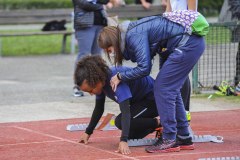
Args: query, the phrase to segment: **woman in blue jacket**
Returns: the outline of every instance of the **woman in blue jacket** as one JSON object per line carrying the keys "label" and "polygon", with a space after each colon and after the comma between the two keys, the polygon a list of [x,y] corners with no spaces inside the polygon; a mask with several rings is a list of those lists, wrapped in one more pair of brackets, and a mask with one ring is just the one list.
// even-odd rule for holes
{"label": "woman in blue jacket", "polygon": [[123,72],[132,68],[122,66],[109,68],[106,64],[104,60],[99,56],[86,56],[80,60],[77,64],[76,69],[74,75],[74,80],[77,86],[82,90],[96,96],[96,101],[94,110],[89,125],[84,133],[80,136],[80,142],[87,144],[89,139],[92,134],[95,127],[103,114],[104,110],[105,98],[107,97],[119,104],[120,109],[121,113],[117,116],[115,120],[115,124],[122,132],[120,139],[118,150],[121,154],[130,154],[130,150],[127,143],[127,139],[140,139],[151,133],[160,126],[160,122],[158,118],[156,118],[158,115],[153,93],[153,89],[154,81],[152,77],[148,76],[137,79],[132,81],[124,82],[120,84],[114,93],[110,85],[110,79],[118,72]]}
{"label": "woman in blue jacket", "polygon": [[[99,45],[107,54],[110,60],[113,59],[113,62],[117,65],[121,65],[123,60],[130,60],[137,63],[137,66],[129,70],[117,73],[111,80],[111,85],[114,91],[116,89],[120,82],[125,82],[140,78],[149,75],[152,67],[152,60],[155,55],[159,54],[161,60],[165,60],[156,78],[154,86],[154,94],[157,107],[163,129],[163,135],[154,145],[146,148],[146,152],[166,152],[179,151],[179,149],[194,149],[190,135],[189,136],[188,124],[180,90],[189,73],[197,62],[205,48],[204,38],[193,34],[187,34],[186,28],[181,25],[161,16],[150,16],[134,22],[126,22],[117,27],[104,27],[100,33],[98,41]],[[167,50],[162,52],[162,48],[167,48]]]}

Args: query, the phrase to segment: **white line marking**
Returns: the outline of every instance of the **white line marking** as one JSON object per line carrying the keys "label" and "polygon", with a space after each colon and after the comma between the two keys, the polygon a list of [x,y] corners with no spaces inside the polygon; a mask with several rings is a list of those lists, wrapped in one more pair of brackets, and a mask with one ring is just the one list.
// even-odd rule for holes
{"label": "white line marking", "polygon": [[[158,153],[149,153],[149,156],[138,156],[134,158],[151,158],[156,157],[154,158],[159,157],[167,157],[171,156],[169,157],[176,156],[183,156],[190,155],[194,155],[201,154],[199,155],[207,154],[226,153],[235,152],[239,152],[240,150],[237,150],[233,151],[222,151],[218,152],[220,151],[216,152],[206,152],[190,153],[174,154],[169,153],[169,154],[162,153],[164,154],[159,153],[159,155],[155,155]],[[107,159],[98,159],[101,160],[119,160],[122,158],[109,158]]]}
{"label": "white line marking", "polygon": [[73,141],[59,137],[44,133],[40,132],[25,128],[17,126],[12,126],[15,128],[27,131],[29,132],[38,134],[53,138],[67,142],[80,145],[86,147],[86,148],[90,148],[102,151],[102,152],[106,152],[113,155],[123,157],[121,158],[126,158],[134,160],[139,160],[133,157],[131,157],[117,153],[112,152],[108,151],[102,149],[87,145]]}
{"label": "white line marking", "polygon": [[52,140],[54,141],[49,141],[35,142],[21,143],[7,144],[0,145],[1,147],[8,146],[21,145],[35,144],[49,143],[60,142],[63,140]]}
{"label": "white line marking", "polygon": [[203,130],[205,131],[201,130],[192,130],[195,132],[229,132],[240,131],[240,129],[236,129],[234,130]]}

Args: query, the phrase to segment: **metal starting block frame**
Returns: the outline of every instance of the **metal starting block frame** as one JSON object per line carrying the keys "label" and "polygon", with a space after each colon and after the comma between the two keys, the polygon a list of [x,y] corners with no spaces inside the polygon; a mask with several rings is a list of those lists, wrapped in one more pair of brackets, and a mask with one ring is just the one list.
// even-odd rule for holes
{"label": "metal starting block frame", "polygon": [[71,131],[85,131],[89,124],[88,123],[85,123],[81,124],[73,124],[67,125],[66,130]]}
{"label": "metal starting block frame", "polygon": [[[111,130],[115,130],[119,129],[115,126],[115,118],[116,118],[114,114],[112,114],[108,113],[103,119],[102,122],[99,122],[96,127],[96,130],[100,130],[104,131]],[[85,123],[81,124],[73,124],[67,125],[66,130],[71,131],[85,131],[89,124],[88,123]]]}
{"label": "metal starting block frame", "polygon": [[223,137],[219,136],[205,135],[193,135],[192,137],[192,141],[195,142],[210,142],[219,143],[223,143]]}
{"label": "metal starting block frame", "polygon": [[129,147],[143,146],[147,146],[152,145],[159,139],[155,138],[144,138],[142,139],[131,139],[127,141]]}
{"label": "metal starting block frame", "polygon": [[[96,127],[96,130],[108,131],[109,130],[115,130],[119,129],[115,126],[115,115],[113,114],[108,113],[103,119],[103,121],[98,123]],[[189,125],[190,136],[192,137],[192,141],[195,142],[208,142],[223,143],[223,137],[219,136],[205,135],[194,135],[194,134],[190,126]],[[141,146],[145,146],[152,145],[159,139],[155,138],[144,138],[142,139],[131,139],[126,142],[128,142],[128,146],[132,147]],[[82,124],[73,124],[67,125],[66,130],[71,131],[85,131],[89,124],[88,123],[84,123]]]}
{"label": "metal starting block frame", "polygon": [[[197,142],[208,142],[223,143],[223,137],[219,136],[205,135],[193,135],[192,137],[192,141],[196,143]],[[159,139],[155,138],[144,138],[142,139],[131,139],[126,142],[128,142],[128,146],[130,147],[143,146],[147,146],[152,145]]]}

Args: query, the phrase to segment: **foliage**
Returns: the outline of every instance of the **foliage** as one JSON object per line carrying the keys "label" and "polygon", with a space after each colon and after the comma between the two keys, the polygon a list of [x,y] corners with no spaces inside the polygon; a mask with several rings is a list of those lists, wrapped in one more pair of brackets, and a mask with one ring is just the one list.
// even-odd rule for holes
{"label": "foliage", "polygon": [[[5,56],[33,55],[48,54],[55,54],[60,52],[62,36],[58,35],[51,36],[41,36],[19,37],[10,37],[2,38],[2,49],[0,52]],[[0,0],[0,9],[12,10],[13,9],[33,9],[66,8],[72,8],[72,0]],[[199,11],[205,15],[209,13],[212,14],[217,14],[220,10],[224,0],[204,1],[200,0],[198,5]],[[230,41],[229,34],[224,34],[221,32],[220,34],[212,35],[218,37],[212,41],[210,37],[209,38],[210,34],[206,37],[208,44],[222,43],[222,39]],[[67,52],[70,53],[70,38],[68,38],[67,47]],[[126,0],[126,4],[133,4],[135,0]],[[13,45],[17,43],[19,45]],[[210,33],[212,32],[211,29]]]}
{"label": "foliage", "polygon": [[[72,8],[72,1],[70,0],[0,0],[0,9],[8,9],[6,10],[15,9],[38,9],[57,8]],[[215,1],[207,0],[199,0],[198,5],[199,10],[205,12],[218,12],[220,11],[224,0],[213,0]],[[126,4],[134,4],[135,0],[126,0]]]}
{"label": "foliage", "polygon": [[231,36],[232,34],[230,28],[233,26],[218,26],[210,25],[210,29],[209,32],[205,38],[205,39],[207,43],[208,44],[212,44],[210,45],[217,44],[223,44],[230,43],[231,41]]}
{"label": "foliage", "polygon": [[200,99],[204,99],[213,101],[217,101],[230,102],[238,104],[240,103],[240,96],[222,96],[215,94],[207,94],[204,93],[200,94],[194,95],[190,98],[194,99],[192,98]]}
{"label": "foliage", "polygon": [[[42,35],[40,36],[34,36],[6,37],[2,37],[1,39],[2,47],[2,51],[1,51],[3,56],[17,56],[32,55],[59,54],[61,50],[62,40],[62,35]],[[217,27],[211,26],[210,29],[209,34],[205,37],[207,45],[208,44],[223,44],[227,43],[231,41],[231,31],[226,27]],[[68,36],[67,41],[67,45],[66,52],[70,54],[70,42],[71,38],[72,37]],[[9,33],[9,32],[13,33],[13,31],[8,30],[10,31],[0,31],[0,33]],[[17,30],[19,31],[14,31],[14,33],[19,32],[28,32],[25,30]],[[27,30],[30,32],[36,32],[36,30]],[[76,50],[77,52],[77,47]]]}
{"label": "foliage", "polygon": [[216,15],[220,13],[222,5],[223,5],[224,0],[213,0],[215,1],[209,0],[198,0],[198,8],[199,12],[200,12],[205,15]]}
{"label": "foliage", "polygon": [[0,9],[10,10],[13,9],[38,9],[61,8],[71,8],[73,7],[72,2],[71,0],[0,0]]}

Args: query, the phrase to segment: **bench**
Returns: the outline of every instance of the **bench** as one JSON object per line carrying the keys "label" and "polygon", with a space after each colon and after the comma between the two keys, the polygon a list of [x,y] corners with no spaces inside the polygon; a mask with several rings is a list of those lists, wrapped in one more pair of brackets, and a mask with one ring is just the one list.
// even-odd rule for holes
{"label": "bench", "polygon": [[[48,9],[46,10],[24,10],[0,11],[0,25],[14,25],[35,24],[40,24],[44,25],[47,22],[54,20],[62,20],[64,19],[68,21],[66,22],[71,22],[71,14],[72,10],[61,9],[53,10]],[[67,36],[69,36],[73,34],[75,32],[71,31],[38,31],[34,32],[30,32],[12,33],[6,33],[0,34],[0,38],[3,37],[9,37],[24,36],[45,35],[63,35],[62,42],[61,53],[66,53],[66,44]]]}
{"label": "bench", "polygon": [[[8,11],[0,10],[0,25],[7,25],[30,24],[45,24],[45,23],[50,21],[57,20],[59,21],[64,19],[68,23],[72,23],[72,19],[73,19],[72,15],[73,9],[35,9],[33,10],[14,10]],[[146,10],[140,5],[128,5],[120,7],[107,10],[109,16],[113,16],[118,15],[119,18],[125,18],[123,19],[134,18],[145,17],[147,16],[161,14],[164,10],[162,6],[158,5],[154,6],[154,5],[149,8],[151,9]],[[65,53],[66,49],[66,42],[67,36],[71,35],[75,32],[73,31],[46,31],[44,32],[40,31],[38,32],[34,32],[12,33],[0,34],[0,38],[3,37],[18,36],[22,36],[45,35],[49,35],[58,34],[63,35],[62,46],[61,53]],[[73,49],[74,47],[73,46],[74,42],[72,41],[71,53],[74,53]]]}
{"label": "bench", "polygon": [[140,18],[153,15],[158,15],[162,14],[165,10],[165,7],[161,5],[153,5],[147,10],[142,7],[142,5],[127,5],[125,6],[124,6],[116,8],[108,9],[107,12],[109,16],[113,16],[117,15],[120,19],[137,18]]}
{"label": "bench", "polygon": [[[50,21],[55,20],[61,20],[65,19],[68,23],[72,21],[72,15],[73,9],[35,9],[33,10],[18,10],[6,11],[0,10],[0,25],[30,24],[43,24]],[[144,17],[152,15],[155,15],[163,13],[164,9],[164,7],[159,5],[152,5],[149,10],[144,9],[141,5],[128,5],[116,8],[108,9],[107,10],[108,15],[113,16],[118,15],[119,18],[131,18]]]}

